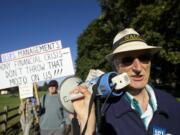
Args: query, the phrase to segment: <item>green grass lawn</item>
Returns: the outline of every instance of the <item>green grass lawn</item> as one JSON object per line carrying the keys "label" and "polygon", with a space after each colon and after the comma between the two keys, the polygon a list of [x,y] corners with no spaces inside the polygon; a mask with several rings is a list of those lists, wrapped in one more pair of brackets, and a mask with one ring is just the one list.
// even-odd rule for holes
{"label": "green grass lawn", "polygon": [[14,107],[19,106],[20,102],[20,100],[18,94],[12,94],[14,95],[8,94],[10,95],[0,95],[0,111],[3,111],[5,105],[6,107],[6,105],[9,106],[10,108]]}

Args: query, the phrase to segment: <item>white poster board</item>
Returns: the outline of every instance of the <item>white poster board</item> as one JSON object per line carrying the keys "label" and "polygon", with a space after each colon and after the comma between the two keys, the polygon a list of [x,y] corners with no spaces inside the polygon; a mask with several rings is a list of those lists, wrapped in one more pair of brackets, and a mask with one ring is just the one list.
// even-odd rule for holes
{"label": "white poster board", "polygon": [[20,99],[28,98],[29,97],[33,97],[33,85],[31,84],[28,84],[24,85],[20,85],[19,88],[19,93]]}
{"label": "white poster board", "polygon": [[65,48],[63,49],[58,49],[45,52],[34,55],[21,58],[6,62],[0,63],[0,73],[1,77],[0,82],[0,89],[17,86],[29,84],[30,83],[54,79],[52,78],[57,78],[65,76],[74,75],[74,71],[70,48]]}

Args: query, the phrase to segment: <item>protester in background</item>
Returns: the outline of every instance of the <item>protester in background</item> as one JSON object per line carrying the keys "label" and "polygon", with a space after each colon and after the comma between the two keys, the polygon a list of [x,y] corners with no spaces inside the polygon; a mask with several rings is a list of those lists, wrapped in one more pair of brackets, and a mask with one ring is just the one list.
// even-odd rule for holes
{"label": "protester in background", "polygon": [[[142,38],[135,30],[131,28],[127,28],[116,35],[114,39],[113,46],[113,52],[106,56],[107,60],[112,63],[118,73],[126,72],[128,75],[131,81],[129,85],[125,90],[124,94],[119,97],[114,97],[108,100],[105,104],[103,108],[104,117],[103,128],[99,132],[103,135],[164,135],[180,135],[180,107],[178,103],[175,98],[163,91],[158,90],[149,84],[151,61],[152,56],[160,50],[160,47],[151,46],[146,43]],[[84,94],[84,98],[72,101],[81,127],[81,133],[85,127],[87,121],[86,135],[92,135],[95,130],[95,107],[93,107],[89,116],[88,115],[89,103],[91,97],[91,93],[87,89],[87,87],[79,86],[72,92],[76,93],[80,92]],[[89,118],[87,122],[88,116]]]}
{"label": "protester in background", "polygon": [[37,114],[36,112],[35,105],[36,104],[32,103],[32,99],[30,97],[28,98],[23,99],[20,105],[19,109],[20,117],[20,121],[23,132],[23,135],[29,135],[30,133],[30,129],[32,126],[35,118],[35,122],[38,122]]}
{"label": "protester in background", "polygon": [[68,135],[71,129],[71,124],[69,119],[68,114],[63,108],[60,102],[57,89],[58,89],[58,82],[55,80],[51,80],[48,85],[48,92],[44,95],[42,96],[40,100],[41,108],[40,125],[41,135]]}

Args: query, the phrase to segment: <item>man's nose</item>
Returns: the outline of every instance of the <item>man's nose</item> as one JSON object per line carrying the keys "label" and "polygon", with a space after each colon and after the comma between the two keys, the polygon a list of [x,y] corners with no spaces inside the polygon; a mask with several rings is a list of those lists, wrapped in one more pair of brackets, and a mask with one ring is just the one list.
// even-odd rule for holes
{"label": "man's nose", "polygon": [[141,63],[139,59],[137,58],[136,57],[133,61],[132,66],[133,66],[133,70],[137,72],[140,72],[141,70]]}

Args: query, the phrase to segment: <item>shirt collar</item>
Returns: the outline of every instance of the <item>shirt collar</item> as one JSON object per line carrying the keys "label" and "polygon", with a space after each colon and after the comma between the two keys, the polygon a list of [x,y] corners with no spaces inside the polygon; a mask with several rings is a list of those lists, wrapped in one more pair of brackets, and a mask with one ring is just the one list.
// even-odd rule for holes
{"label": "shirt collar", "polygon": [[[127,113],[128,112],[133,111],[133,110],[130,105],[126,98],[126,94],[125,94],[126,92],[119,97],[113,98],[112,97],[113,101],[108,102],[106,105],[106,109],[110,108],[108,107],[112,108],[113,111],[115,116],[117,117],[121,117],[122,115]],[[167,116],[165,117],[169,116],[169,112],[170,114],[168,107],[167,109],[166,103],[163,99],[167,97],[163,95],[161,91],[156,89],[153,87],[149,85],[149,87],[151,87],[150,91],[152,90],[154,94],[151,94],[151,99],[154,98],[156,99],[155,104],[156,104],[154,109],[153,107],[153,112],[156,108],[159,113],[157,113],[165,116]],[[149,90],[148,86],[147,89]],[[121,109],[119,108],[120,106],[121,108]]]}
{"label": "shirt collar", "polygon": [[[137,100],[128,92],[125,93],[125,98],[129,103],[132,109],[135,109],[138,113],[139,111],[140,116],[143,112],[143,111]],[[146,85],[146,89],[149,95],[149,103],[152,108],[153,112],[157,110],[157,102],[154,91],[150,85]]]}
{"label": "shirt collar", "polygon": [[157,100],[153,89],[150,85],[146,85],[146,90],[148,91],[149,97],[149,103],[151,106],[154,112],[155,111],[157,110]]}

